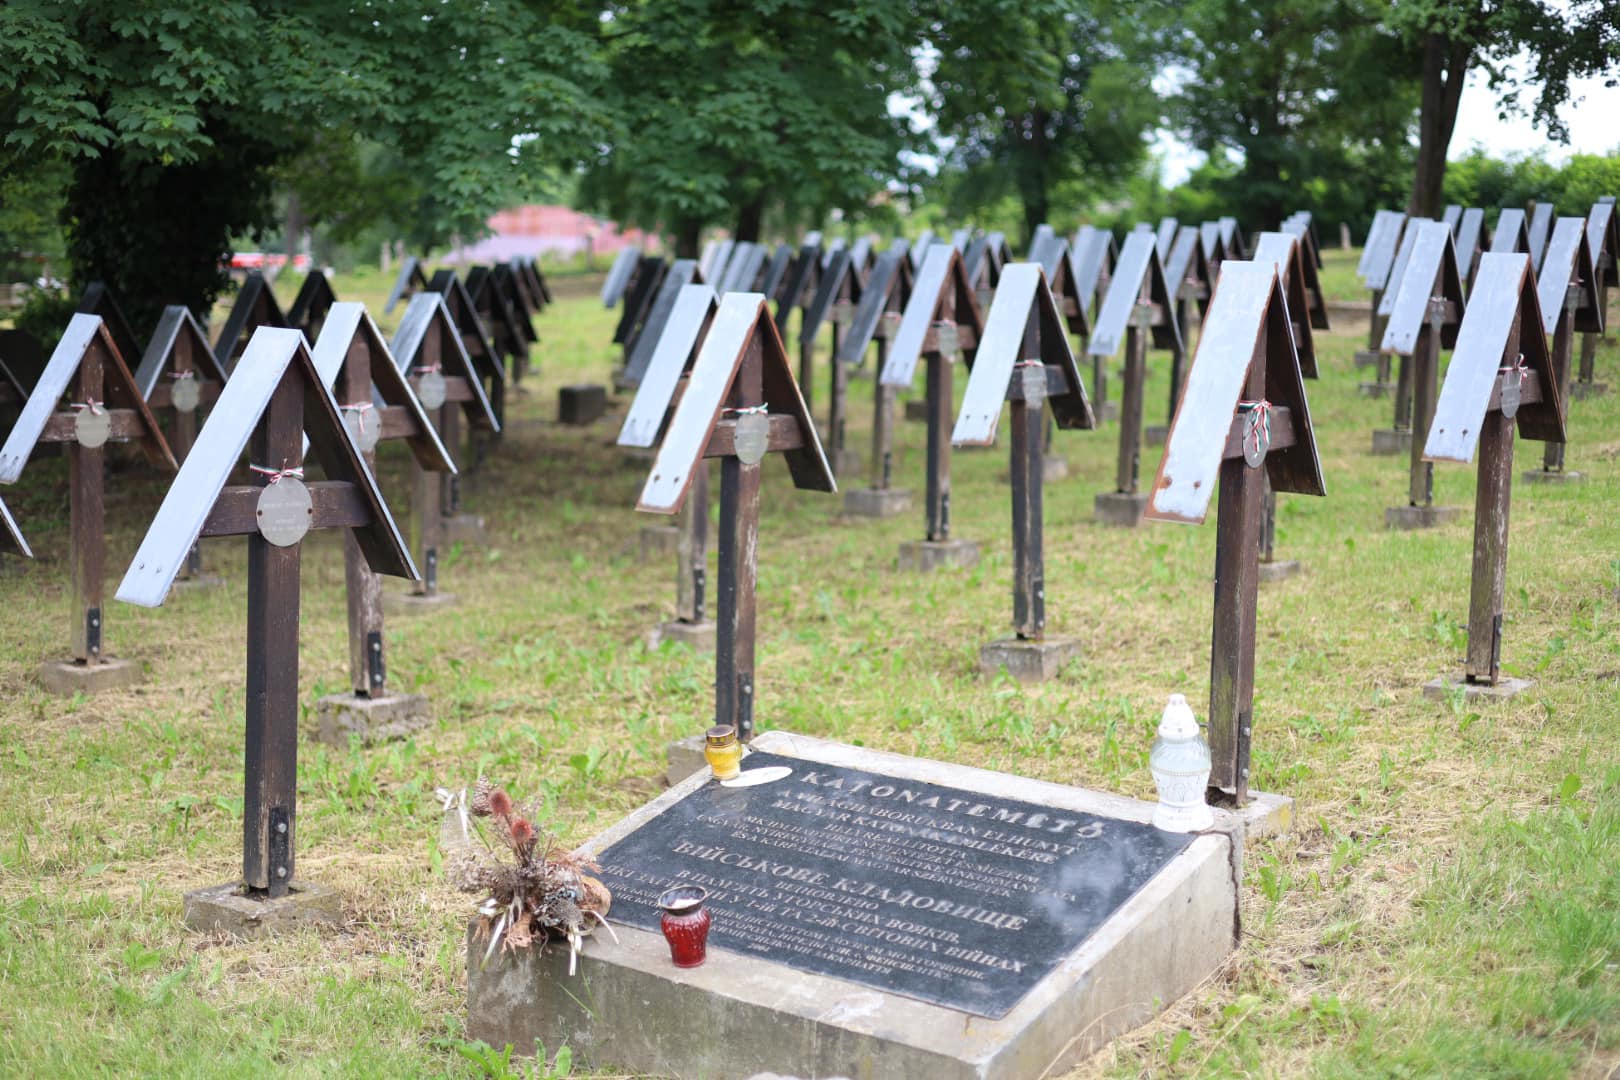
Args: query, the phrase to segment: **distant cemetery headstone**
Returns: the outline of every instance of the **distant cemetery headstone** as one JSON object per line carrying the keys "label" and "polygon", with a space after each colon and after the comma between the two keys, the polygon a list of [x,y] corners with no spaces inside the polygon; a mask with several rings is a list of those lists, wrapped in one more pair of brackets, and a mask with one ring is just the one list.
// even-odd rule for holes
{"label": "distant cemetery headstone", "polygon": [[109,442],[136,441],[150,464],[173,471],[178,466],[154,417],[101,316],[75,313],[0,450],[0,484],[16,483],[38,444],[65,443],[68,447],[71,589],[71,657],[65,661],[46,661],[38,675],[47,689],[60,694],[92,693],[130,686],[141,679],[140,665],[106,654],[103,585],[106,554],[104,508],[106,478],[105,445]]}
{"label": "distant cemetery headstone", "polygon": [[[1383,347],[1390,318],[1401,290],[1401,282],[1423,224],[1432,223],[1432,219],[1412,217],[1406,220],[1399,247],[1390,266],[1388,279],[1375,311],[1375,319],[1381,328],[1378,343],[1380,362],[1377,378],[1393,393],[1393,421],[1390,429],[1374,432],[1372,452],[1376,454],[1401,454],[1409,451],[1412,407],[1412,372],[1406,354],[1395,354]],[[1398,371],[1393,384],[1387,384],[1393,355],[1398,357]],[[1376,386],[1365,386],[1361,389],[1373,397],[1382,396],[1383,391]]]}
{"label": "distant cemetery headstone", "polygon": [[[161,605],[186,556],[200,536],[248,536],[248,629],[246,650],[243,874],[240,880],[186,894],[184,908],[187,925],[204,932],[229,932],[245,936],[308,923],[341,921],[339,897],[298,877],[295,859],[299,701],[300,569],[301,541],[312,528],[350,528],[373,571],[414,578],[416,569],[333,396],[323,383],[299,330],[264,327],[255,333],[145,536],[116,594],[119,600],[148,607]],[[228,477],[246,448],[254,481],[232,486]],[[327,479],[305,482],[305,438]]]}
{"label": "distant cemetery headstone", "polygon": [[1459,690],[1467,697],[1509,698],[1530,684],[1526,680],[1503,676],[1501,665],[1505,583],[1515,427],[1524,438],[1561,444],[1565,431],[1560,385],[1549,353],[1530,257],[1524,253],[1491,253],[1483,255],[1424,449],[1425,460],[1469,462],[1479,453],[1467,653],[1462,676],[1441,677],[1425,685],[1426,696],[1443,697]]}
{"label": "distant cemetery headstone", "polygon": [[501,365],[503,372],[510,370],[509,380],[516,386],[520,384],[529,364],[529,349],[532,326],[525,332],[522,320],[514,309],[511,296],[501,286],[494,271],[488,266],[472,266],[467,272],[465,288],[498,356],[505,358],[507,363]]}
{"label": "distant cemetery headstone", "polygon": [[1152,490],[1146,516],[1158,520],[1199,524],[1219,487],[1209,732],[1213,760],[1209,800],[1244,805],[1249,799],[1258,569],[1263,523],[1263,492],[1267,482],[1276,491],[1324,496],[1325,488],[1285,299],[1273,263],[1245,262],[1225,261]]}
{"label": "distant cemetery headstone", "polygon": [[[1537,273],[1539,300],[1544,330],[1551,342],[1551,376],[1557,383],[1556,401],[1566,410],[1571,397],[1574,334],[1579,333],[1602,334],[1604,327],[1604,312],[1585,217],[1563,217],[1554,225]],[[1548,441],[1544,447],[1543,468],[1525,473],[1525,479],[1534,482],[1570,482],[1582,479],[1581,473],[1565,469],[1565,441]]]}

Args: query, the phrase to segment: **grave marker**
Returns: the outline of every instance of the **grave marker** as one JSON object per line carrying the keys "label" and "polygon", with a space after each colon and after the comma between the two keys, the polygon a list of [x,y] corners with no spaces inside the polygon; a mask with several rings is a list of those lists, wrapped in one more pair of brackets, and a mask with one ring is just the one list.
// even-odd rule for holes
{"label": "grave marker", "polygon": [[922,265],[880,377],[881,386],[898,389],[912,386],[919,357],[924,358],[927,437],[924,540],[902,543],[899,556],[900,569],[931,570],[943,566],[971,567],[978,562],[978,542],[950,537],[950,443],[948,430],[954,405],[953,365],[959,356],[971,371],[983,329],[983,318],[962,257],[953,246],[937,245],[930,249]]}
{"label": "grave marker", "polygon": [[160,469],[178,467],[158,424],[116,346],[107,325],[98,315],[75,313],[29,396],[0,451],[0,483],[15,484],[39,443],[68,443],[71,591],[71,657],[64,661],[48,661],[39,669],[45,688],[60,694],[91,693],[132,685],[142,677],[139,664],[107,656],[104,649],[105,618],[102,598],[105,561],[104,495],[106,483],[105,444],[110,441],[137,441],[147,461]]}
{"label": "grave marker", "polygon": [[760,250],[759,245],[753,242],[743,241],[735,244],[724,271],[724,275],[716,284],[716,290],[721,293],[740,290],[746,291],[746,286],[739,280],[745,277],[750,278],[745,285],[751,285],[753,276],[757,276],[758,264],[756,257]]}
{"label": "grave marker", "polygon": [[[1620,218],[1615,214],[1615,203],[1599,201],[1590,210],[1587,221],[1587,236],[1597,288],[1597,309],[1607,312],[1609,287],[1620,285]],[[1586,331],[1582,334],[1578,380],[1572,384],[1573,396],[1577,400],[1604,394],[1607,389],[1606,384],[1595,381],[1595,357],[1598,334]]]}
{"label": "grave marker", "polygon": [[1499,214],[1489,250],[1494,253],[1530,252],[1530,238],[1524,211],[1517,208],[1502,208]]}
{"label": "grave marker", "polygon": [[[1046,638],[1042,490],[1042,435],[1044,407],[1049,403],[1059,427],[1089,429],[1096,425],[1068,339],[1068,334],[1040,267],[1032,262],[1007,265],[985,325],[952,436],[953,445],[993,445],[1003,402],[1010,403],[1012,506],[1014,562],[1014,637],[990,643],[980,650],[980,671],[993,675],[1003,667],[1023,682],[1052,678],[1079,649],[1073,641]],[[1151,256],[1153,236],[1142,234]]]}
{"label": "grave marker", "polygon": [[[374,478],[377,445],[384,440],[405,439],[417,466],[427,472],[455,475],[455,464],[363,304],[335,303],[329,310],[312,358],[323,385],[332,392],[344,421]],[[431,721],[425,695],[393,691],[388,687],[381,583],[352,534],[345,535],[344,552],[350,663],[350,690],[321,698],[317,703],[318,739],[333,746],[346,747],[352,734],[368,742],[399,737],[426,726]],[[436,505],[438,492],[430,492]]]}
{"label": "grave marker", "polygon": [[1161,262],[1167,261],[1178,236],[1179,224],[1174,216],[1165,216],[1159,221],[1156,232],[1156,250]]}
{"label": "grave marker", "polygon": [[1389,359],[1380,349],[1386,318],[1381,312],[1384,297],[1392,285],[1390,280],[1395,260],[1406,230],[1406,215],[1398,210],[1376,210],[1356,271],[1372,295],[1367,348],[1356,353],[1354,361],[1357,367],[1374,367],[1374,381],[1361,383],[1359,390],[1370,397],[1381,397],[1393,390],[1390,380]]}
{"label": "grave marker", "polygon": [[313,341],[317,339],[328,312],[337,299],[327,274],[319,269],[313,269],[305,277],[287,314],[290,324],[303,330],[307,339]]}
{"label": "grave marker", "polygon": [[764,266],[760,279],[760,292],[774,302],[780,302],[784,285],[794,254],[794,248],[788,243],[779,243],[771,255],[769,260]]}
{"label": "grave marker", "polygon": [[1542,271],[1548,243],[1552,234],[1555,218],[1554,206],[1551,202],[1539,201],[1533,204],[1527,228],[1532,262],[1538,274]]}
{"label": "grave marker", "polygon": [[1458,204],[1449,204],[1444,207],[1441,220],[1452,231],[1454,242],[1459,225],[1463,208]]}
{"label": "grave marker", "polygon": [[935,241],[935,231],[931,229],[925,229],[918,238],[915,244],[909,246],[908,252],[910,261],[914,271],[921,265],[927,250]]}
{"label": "grave marker", "polygon": [[[484,319],[466,286],[453,269],[445,268],[436,272],[423,290],[440,294],[477,373],[498,423],[504,427],[506,376],[505,368],[486,328]],[[474,468],[479,464],[484,449],[481,442],[474,447]],[[453,455],[460,456],[461,448],[457,440],[447,443]],[[485,429],[475,428],[477,435],[485,435]],[[459,505],[458,492],[454,501]]]}
{"label": "grave marker", "polygon": [[1214,277],[1204,251],[1199,228],[1188,226],[1180,229],[1165,269],[1165,275],[1175,300],[1175,318],[1184,335],[1182,347],[1173,351],[1166,426],[1150,425],[1144,428],[1144,443],[1151,446],[1162,445],[1168,433],[1168,420],[1173,417],[1178,404],[1184,376],[1184,363],[1186,352],[1190,345],[1184,338],[1190,335],[1190,303],[1196,303],[1200,325],[1207,308],[1213,285]]}
{"label": "grave marker", "polygon": [[666,325],[676,305],[678,296],[686,286],[703,283],[697,260],[677,259],[665,275],[640,333],[624,367],[615,377],[615,385],[619,390],[634,389],[642,385],[649,364],[664,334]]}
{"label": "grave marker", "polygon": [[1225,216],[1218,219],[1219,232],[1222,243],[1225,258],[1244,259],[1248,257],[1248,247],[1235,217]]}
{"label": "grave marker", "polygon": [[1425,460],[1469,462],[1479,452],[1466,662],[1462,676],[1434,680],[1425,686],[1425,696],[1443,698],[1459,687],[1467,697],[1509,698],[1529,685],[1527,680],[1503,677],[1500,668],[1515,426],[1524,438],[1559,444],[1565,438],[1564,410],[1546,336],[1530,258],[1521,252],[1484,254],[1424,448]]}
{"label": "grave marker", "polygon": [[[1600,289],[1584,217],[1558,218],[1537,271],[1539,301],[1544,330],[1551,343],[1551,374],[1557,385],[1556,401],[1566,411],[1571,395],[1573,341],[1575,333],[1602,333],[1604,328]],[[1582,473],[1565,470],[1565,442],[1549,441],[1545,444],[1542,469],[1524,473],[1529,482],[1571,482],[1581,480]]]}
{"label": "grave marker", "polygon": [[966,271],[976,291],[981,309],[988,307],[1004,266],[1011,261],[1011,252],[1003,232],[995,231],[973,241],[969,246],[964,258]]}
{"label": "grave marker", "polygon": [[[497,357],[505,357],[510,363],[510,380],[515,387],[519,386],[529,363],[529,335],[524,332],[517,314],[513,309],[511,299],[499,285],[491,268],[484,266],[473,266],[468,271],[465,281],[465,289],[486,330]],[[504,376],[506,364],[500,364]]]}
{"label": "grave marker", "polygon": [[[1100,314],[1101,307],[1110,287],[1117,259],[1112,231],[1085,224],[1077,232],[1071,247],[1079,294],[1083,306]],[[1099,356],[1093,358],[1093,381],[1090,388],[1094,408],[1099,419],[1107,421],[1116,410],[1108,398],[1107,359]]]}
{"label": "grave marker", "polygon": [[732,726],[744,743],[752,739],[755,727],[755,615],[761,462],[768,452],[784,453],[796,487],[835,493],[836,485],[808,411],[797,391],[789,359],[762,295],[732,292],[721,299],[636,507],[641,511],[676,514],[709,457],[721,458],[720,527],[715,711],[714,724]]}
{"label": "grave marker", "polygon": [[723,239],[716,244],[711,262],[703,267],[706,280],[715,281],[722,281],[736,245],[732,239]]}
{"label": "grave marker", "polygon": [[402,262],[384,306],[384,313],[389,314],[403,300],[407,300],[417,292],[428,289],[428,279],[420,260],[412,256],[406,256]]}
{"label": "grave marker", "polygon": [[1227,257],[1218,222],[1204,222],[1199,225],[1199,232],[1206,259],[1210,265],[1212,273],[1218,272],[1218,265]]}
{"label": "grave marker", "polygon": [[75,310],[80,313],[96,315],[102,318],[120,354],[127,364],[142,353],[138,340],[109,287],[104,282],[94,281],[87,286]]}
{"label": "grave marker", "polygon": [[1243,806],[1249,798],[1257,592],[1264,488],[1320,496],[1326,493],[1284,294],[1272,263],[1225,261],[1145,514],[1154,520],[1201,523],[1219,483],[1211,668],[1210,741],[1213,759],[1209,800]]}
{"label": "grave marker", "polygon": [[1476,207],[1463,209],[1457,228],[1455,244],[1460,274],[1465,282],[1471,287],[1479,256],[1483,249],[1482,244],[1484,233],[1484,209]]}
{"label": "grave marker", "polygon": [[[847,333],[834,356],[834,367],[858,368],[863,365],[868,347],[876,341],[876,371],[881,372],[885,364],[890,340],[898,327],[912,287],[912,272],[907,250],[896,246],[882,253],[865,283]],[[874,387],[872,446],[868,488],[845,491],[844,514],[868,517],[889,517],[903,512],[911,506],[911,491],[892,487],[895,390],[878,379]],[[835,380],[835,400],[841,388],[847,388],[847,376]]]}
{"label": "grave marker", "polygon": [[[627,245],[619,250],[604,280],[600,295],[604,307],[610,309],[618,305],[624,294],[641,255],[641,249],[635,245]],[[704,253],[704,260],[711,260],[716,242],[711,240]]]}
{"label": "grave marker", "polygon": [[292,326],[277,301],[269,284],[260,272],[252,271],[244,278],[214,349],[216,357],[227,372],[234,370],[234,365],[257,328],[262,326],[285,328]]}
{"label": "grave marker", "polygon": [[[667,266],[661,256],[644,256],[640,260],[625,297],[623,308],[613,339],[613,343],[623,345],[627,356],[666,271]],[[706,273],[705,280],[717,280]]]}
{"label": "grave marker", "polygon": [[[300,541],[311,528],[350,528],[371,570],[414,579],[416,570],[360,451],[315,366],[300,331],[265,327],[255,333],[145,536],[116,594],[119,600],[148,607],[160,606],[189,550],[201,536],[248,536],[248,608],[243,875],[239,881],[185,895],[187,925],[205,932],[228,931],[247,936],[283,925],[341,921],[339,897],[299,879],[296,866]],[[228,477],[246,448],[254,474],[251,484],[231,485]],[[327,479],[304,482],[305,437]]]}
{"label": "grave marker", "polygon": [[1138,489],[1149,332],[1155,348],[1175,351],[1182,347],[1170,289],[1157,256],[1152,232],[1133,232],[1128,238],[1094,327],[1088,351],[1096,358],[1112,358],[1124,347],[1125,356],[1119,449],[1115,491],[1099,494],[1095,500],[1096,518],[1104,523],[1128,526],[1139,525],[1147,499]]}
{"label": "grave marker", "polygon": [[[800,369],[808,387],[813,367],[814,343],[824,320],[831,323],[831,346],[829,356],[836,357],[840,351],[844,329],[852,320],[856,303],[862,295],[863,280],[855,270],[851,252],[844,249],[835,252],[821,273],[815,295],[801,322],[800,339],[801,350]],[[836,475],[846,475],[859,470],[859,457],[846,446],[847,368],[834,360],[830,365],[830,383],[827,428],[827,451]]]}
{"label": "grave marker", "polygon": [[[1389,352],[1383,348],[1389,320],[1401,288],[1401,281],[1415,245],[1420,225],[1432,219],[1411,217],[1406,220],[1399,248],[1391,265],[1386,285],[1375,311],[1380,327],[1378,344],[1380,358],[1378,372],[1379,385],[1386,388],[1390,370]],[[1408,452],[1410,444],[1412,393],[1411,372],[1403,354],[1393,385],[1394,403],[1392,428],[1382,433],[1376,430],[1373,435],[1373,454],[1396,454]],[[1382,396],[1385,391],[1363,385],[1363,391],[1374,397]]]}

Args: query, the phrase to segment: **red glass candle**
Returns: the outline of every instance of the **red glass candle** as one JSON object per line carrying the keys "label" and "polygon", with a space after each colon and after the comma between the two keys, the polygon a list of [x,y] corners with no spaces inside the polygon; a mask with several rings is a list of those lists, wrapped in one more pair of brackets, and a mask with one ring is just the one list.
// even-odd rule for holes
{"label": "red glass candle", "polygon": [[706,889],[695,885],[683,885],[670,888],[660,895],[657,902],[661,912],[660,927],[670,947],[673,965],[683,968],[695,967],[703,963],[706,956],[706,942],[711,923],[711,914],[703,907],[708,895]]}

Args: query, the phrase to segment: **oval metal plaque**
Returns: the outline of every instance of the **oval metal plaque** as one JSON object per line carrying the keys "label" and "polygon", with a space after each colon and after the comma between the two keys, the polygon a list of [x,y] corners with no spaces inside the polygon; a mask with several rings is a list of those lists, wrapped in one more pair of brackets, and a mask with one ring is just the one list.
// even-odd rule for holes
{"label": "oval metal plaque", "polygon": [[424,408],[430,410],[438,409],[445,404],[447,393],[446,383],[443,374],[437,371],[429,371],[421,374],[417,384],[417,395]]}
{"label": "oval metal plaque", "polygon": [[102,446],[110,439],[111,423],[110,415],[104,408],[98,411],[87,407],[78,410],[75,420],[75,438],[80,445],[87,448],[97,448]]}
{"label": "oval metal plaque", "polygon": [[1047,370],[1044,364],[1033,364],[1018,368],[1021,382],[1022,399],[1029,403],[1038,403],[1044,401],[1047,395]]}
{"label": "oval metal plaque", "polygon": [[770,421],[768,413],[745,413],[737,417],[735,432],[735,447],[736,455],[743,464],[753,465],[759,463],[765,455],[768,448]]}
{"label": "oval metal plaque", "polygon": [[1260,409],[1250,409],[1245,415],[1243,446],[1244,458],[1247,465],[1252,468],[1258,468],[1264,463],[1269,446],[1269,428]]}
{"label": "oval metal plaque", "polygon": [[1521,402],[1522,373],[1516,369],[1508,369],[1501,374],[1500,411],[1504,418],[1511,419],[1515,418]]}
{"label": "oval metal plaque", "polygon": [[343,408],[344,422],[361,451],[365,453],[372,453],[380,442],[381,426],[380,417],[369,414],[373,411],[346,406]]}
{"label": "oval metal plaque", "polygon": [[193,374],[174,380],[171,390],[171,403],[176,410],[183,413],[195,412],[200,403],[200,382]]}
{"label": "oval metal plaque", "polygon": [[257,503],[256,520],[258,530],[265,540],[276,546],[287,547],[298,543],[309,530],[313,512],[311,496],[304,483],[294,476],[283,476],[280,480],[262,489]]}

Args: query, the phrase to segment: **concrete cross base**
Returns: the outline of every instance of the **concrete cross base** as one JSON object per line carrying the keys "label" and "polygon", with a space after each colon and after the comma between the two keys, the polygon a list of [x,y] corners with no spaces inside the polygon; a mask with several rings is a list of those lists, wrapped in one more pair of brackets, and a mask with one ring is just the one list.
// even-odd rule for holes
{"label": "concrete cross base", "polygon": [[1242,822],[1245,842],[1271,836],[1285,836],[1291,832],[1297,810],[1295,800],[1289,796],[1250,791],[1249,802],[1243,807],[1226,811]]}
{"label": "concrete cross base", "polygon": [[843,515],[848,516],[875,518],[891,517],[910,511],[913,502],[912,492],[907,489],[868,489],[847,489],[844,500]]}
{"label": "concrete cross base", "polygon": [[387,693],[380,696],[364,697],[351,692],[324,696],[317,701],[318,728],[315,735],[316,741],[340,748],[348,747],[352,737],[357,736],[367,745],[406,737],[431,725],[432,720],[427,697],[421,694]]}
{"label": "concrete cross base", "polygon": [[657,557],[672,555],[678,552],[681,529],[675,525],[647,525],[639,529],[639,556],[642,562]]}
{"label": "concrete cross base", "polygon": [[1574,382],[1571,387],[1571,392],[1573,400],[1582,400],[1605,395],[1608,389],[1607,383],[1595,382]]}
{"label": "concrete cross base", "polygon": [[433,593],[385,593],[383,598],[385,613],[397,615],[414,615],[429,614],[456,606],[458,602],[457,595],[448,592],[438,591]]}
{"label": "concrete cross base", "polygon": [[1462,510],[1457,507],[1425,506],[1408,506],[1386,508],[1386,527],[1405,531],[1436,527],[1449,523],[1460,517]]}
{"label": "concrete cross base", "polygon": [[1302,564],[1297,560],[1274,560],[1269,562],[1261,561],[1258,565],[1259,579],[1262,583],[1280,581],[1296,576],[1302,572]]}
{"label": "concrete cross base", "polygon": [[1423,685],[1423,693],[1426,700],[1447,701],[1460,689],[1465,701],[1471,703],[1478,701],[1491,702],[1507,701],[1533,686],[1535,681],[1504,676],[1495,684],[1472,683],[1465,681],[1463,676],[1454,674],[1433,679]]}
{"label": "concrete cross base", "polygon": [[177,593],[198,592],[207,591],[225,586],[226,580],[223,576],[205,573],[194,577],[178,578],[171,584],[171,594]]}
{"label": "concrete cross base", "polygon": [[1381,355],[1378,351],[1363,349],[1357,351],[1354,355],[1354,366],[1359,367],[1375,367],[1379,364]]}
{"label": "concrete cross base", "polygon": [[1371,445],[1371,453],[1377,455],[1406,455],[1410,453],[1412,434],[1411,429],[1376,429],[1372,432]]}
{"label": "concrete cross base", "polygon": [[1148,425],[1143,429],[1142,442],[1144,446],[1156,447],[1163,446],[1168,436],[1168,425]]}
{"label": "concrete cross base", "polygon": [[94,662],[82,663],[73,659],[46,661],[39,667],[38,679],[46,690],[62,696],[72,696],[77,694],[92,695],[137,685],[145,679],[141,665],[131,660],[104,657]]}
{"label": "concrete cross base", "polygon": [[1048,681],[1058,676],[1064,666],[1079,657],[1080,649],[1078,642],[1070,639],[1045,639],[1037,641],[1013,638],[997,640],[981,647],[978,666],[981,674],[994,677],[1004,669],[1016,680],[1025,684]]}
{"label": "concrete cross base", "polygon": [[924,398],[907,400],[904,404],[904,420],[927,423],[928,415],[928,401]]}
{"label": "concrete cross base", "polygon": [[1125,527],[1135,527],[1141,524],[1148,499],[1145,493],[1106,492],[1096,495],[1094,501],[1094,516],[1096,521],[1101,524]]}
{"label": "concrete cross base", "polygon": [[1522,474],[1522,478],[1526,483],[1549,484],[1565,484],[1582,482],[1585,478],[1583,474],[1577,471],[1559,470],[1547,470],[1543,469],[1526,471]]}
{"label": "concrete cross base", "polygon": [[968,569],[977,565],[980,558],[980,548],[978,542],[964,539],[950,539],[942,541],[907,541],[899,546],[898,568],[903,571],[928,572],[944,568]]}
{"label": "concrete cross base", "polygon": [[607,388],[599,384],[576,384],[559,388],[558,411],[558,422],[565,425],[585,426],[593,423],[604,415],[607,409]]}
{"label": "concrete cross base", "polygon": [[716,625],[712,620],[695,623],[671,620],[658,625],[648,636],[648,648],[656,648],[666,641],[684,645],[698,652],[711,652],[715,649]]}
{"label": "concrete cross base", "polygon": [[463,512],[442,517],[443,536],[446,544],[460,543],[466,546],[487,546],[487,535],[483,516]]}
{"label": "concrete cross base", "polygon": [[1396,388],[1393,383],[1371,381],[1358,383],[1358,392],[1363,396],[1376,399],[1385,397],[1393,393]]}
{"label": "concrete cross base", "polygon": [[219,885],[187,892],[183,898],[183,921],[188,928],[203,933],[226,933],[238,938],[251,939],[282,934],[312,927],[337,928],[344,920],[341,895],[334,890],[302,880],[294,880],[286,897],[263,899],[246,895],[240,882]]}

